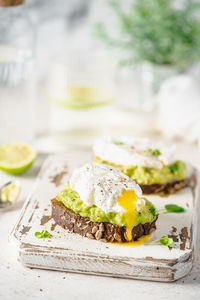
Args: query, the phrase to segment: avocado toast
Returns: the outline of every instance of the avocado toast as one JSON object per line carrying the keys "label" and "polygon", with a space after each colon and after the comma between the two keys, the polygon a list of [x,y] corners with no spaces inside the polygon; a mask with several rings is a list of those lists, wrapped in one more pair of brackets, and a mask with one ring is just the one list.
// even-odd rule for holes
{"label": "avocado toast", "polygon": [[75,170],[70,180],[52,201],[52,215],[56,223],[64,228],[88,238],[109,242],[129,242],[134,241],[145,235],[151,233],[156,227],[155,223],[157,219],[156,210],[152,203],[146,199],[142,197],[142,192],[139,186],[127,176],[115,168],[107,165],[99,164],[87,164],[82,167]]}
{"label": "avocado toast", "polygon": [[192,176],[192,168],[176,157],[174,147],[165,147],[157,143],[156,144],[151,142],[145,138],[121,137],[114,139],[111,138],[99,139],[94,143],[93,151],[94,153],[93,162],[105,164],[115,167],[135,181],[139,184],[144,194],[153,194],[166,195],[171,194],[181,189],[189,184]]}

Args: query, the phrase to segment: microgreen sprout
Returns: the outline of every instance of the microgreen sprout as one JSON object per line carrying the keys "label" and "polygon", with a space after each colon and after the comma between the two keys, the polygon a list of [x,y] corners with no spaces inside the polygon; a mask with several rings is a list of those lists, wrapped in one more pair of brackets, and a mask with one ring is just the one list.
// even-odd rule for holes
{"label": "microgreen sprout", "polygon": [[159,156],[161,153],[159,149],[156,149],[152,151],[152,155],[155,156]]}
{"label": "microgreen sprout", "polygon": [[115,141],[114,144],[117,145],[123,145],[124,143],[120,141]]}
{"label": "microgreen sprout", "polygon": [[145,151],[145,155],[148,156],[151,151],[152,150],[148,147]]}
{"label": "microgreen sprout", "polygon": [[178,164],[175,163],[169,166],[170,173],[171,172],[173,175],[177,170],[178,172],[179,167]]}
{"label": "microgreen sprout", "polygon": [[156,216],[156,209],[153,205],[151,208],[150,206],[150,210],[153,216]]}
{"label": "microgreen sprout", "polygon": [[175,204],[168,204],[164,206],[164,209],[157,210],[158,213],[165,213],[163,214],[172,213],[182,213],[186,210],[184,208]]}
{"label": "microgreen sprout", "polygon": [[51,236],[51,234],[46,230],[46,226],[45,229],[40,232],[35,232],[35,237],[40,238],[47,238]]}
{"label": "microgreen sprout", "polygon": [[162,237],[153,241],[145,243],[144,245],[154,245],[152,244],[158,245],[160,244],[161,245],[169,247],[173,244],[173,239],[171,238],[166,237],[168,236],[162,236]]}
{"label": "microgreen sprout", "polygon": [[185,211],[183,207],[173,204],[169,204],[165,205],[165,208],[168,213],[181,213]]}

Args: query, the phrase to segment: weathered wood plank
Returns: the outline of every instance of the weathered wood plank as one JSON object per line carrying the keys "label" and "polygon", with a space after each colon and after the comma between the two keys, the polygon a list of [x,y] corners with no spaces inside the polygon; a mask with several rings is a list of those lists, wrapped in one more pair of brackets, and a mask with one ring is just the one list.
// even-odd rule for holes
{"label": "weathered wood plank", "polygon": [[[157,224],[157,231],[152,235],[151,239],[155,239],[165,235],[172,237],[175,242],[175,249],[157,245],[147,246],[142,245],[133,247],[104,243],[94,240],[90,240],[69,232],[56,225],[51,217],[51,205],[50,201],[55,195],[58,190],[62,188],[62,184],[66,183],[74,167],[79,166],[89,160],[91,156],[85,153],[69,153],[65,155],[51,156],[45,162],[38,177],[36,185],[31,195],[25,204],[19,219],[11,235],[11,240],[17,247],[18,256],[21,263],[29,267],[66,271],[90,274],[119,277],[169,282],[176,280],[184,276],[190,272],[193,263],[195,250],[197,212],[196,205],[197,207],[199,177],[196,171],[195,175],[195,181],[194,186],[186,188],[178,193],[162,199],[158,196],[149,196],[148,198],[155,204],[158,209],[169,203],[174,203],[183,206],[187,211],[182,214],[174,214],[160,215]],[[50,239],[38,239],[34,236],[34,232],[43,230],[45,225],[52,236]]]}

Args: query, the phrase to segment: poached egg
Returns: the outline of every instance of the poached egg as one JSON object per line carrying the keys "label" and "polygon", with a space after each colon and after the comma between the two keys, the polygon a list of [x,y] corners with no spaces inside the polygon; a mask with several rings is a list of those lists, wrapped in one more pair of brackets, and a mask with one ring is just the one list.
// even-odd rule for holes
{"label": "poached egg", "polygon": [[[128,166],[139,166],[151,168],[160,169],[165,165],[173,164],[176,160],[174,155],[175,151],[175,146],[173,145],[170,147],[166,147],[162,144],[156,143],[152,143],[148,138],[143,138],[123,136],[115,139],[113,139],[110,137],[102,139],[97,139],[94,144],[93,149],[94,155],[99,157],[103,160],[114,163],[119,165]],[[152,155],[153,151],[159,149],[159,155]]]}
{"label": "poached egg", "polygon": [[138,213],[145,205],[146,201],[142,197],[142,191],[138,184],[137,184],[127,176],[115,168],[107,165],[101,164],[87,164],[80,168],[75,169],[69,183],[71,189],[75,190],[79,195],[81,200],[88,206],[94,205],[98,207],[102,210],[107,213],[113,212],[118,213],[123,213],[126,226],[126,235],[128,241],[132,240],[132,230],[136,223],[136,218]]}

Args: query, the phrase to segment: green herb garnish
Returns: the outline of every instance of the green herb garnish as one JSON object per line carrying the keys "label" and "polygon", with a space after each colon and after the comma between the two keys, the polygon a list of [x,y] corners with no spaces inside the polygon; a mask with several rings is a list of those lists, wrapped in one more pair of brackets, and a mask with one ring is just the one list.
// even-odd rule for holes
{"label": "green herb garnish", "polygon": [[162,213],[166,214],[169,213],[182,213],[186,210],[184,208],[175,204],[168,204],[164,206],[164,209],[157,210],[157,213],[161,214]]}
{"label": "green herb garnish", "polygon": [[150,210],[153,216],[156,216],[156,211],[155,207],[151,206],[153,207],[150,207]]}
{"label": "green herb garnish", "polygon": [[183,207],[173,204],[167,204],[166,206],[165,204],[166,213],[181,213],[185,211]]}
{"label": "green herb garnish", "polygon": [[40,238],[48,238],[52,235],[46,230],[46,228],[40,232],[35,232],[35,237]]}
{"label": "green herb garnish", "polygon": [[161,153],[159,149],[156,149],[152,151],[152,155],[155,156],[159,156]]}
{"label": "green herb garnish", "polygon": [[120,141],[115,141],[114,144],[117,145],[123,145],[124,143]]}
{"label": "green herb garnish", "polygon": [[165,236],[161,237],[159,241],[160,243],[161,244],[165,246],[171,246],[173,243],[173,239],[171,238],[169,238]]}
{"label": "green herb garnish", "polygon": [[168,246],[168,247],[172,245],[173,243],[173,239],[171,238],[165,237],[167,236],[162,236],[162,237],[156,240],[149,242],[145,243],[144,245],[159,244],[163,245],[164,246]]}
{"label": "green herb garnish", "polygon": [[145,155],[148,156],[151,150],[149,147],[145,150]]}
{"label": "green herb garnish", "polygon": [[175,163],[169,166],[169,171],[170,169],[171,173],[175,173],[177,170],[178,172],[179,166]]}

